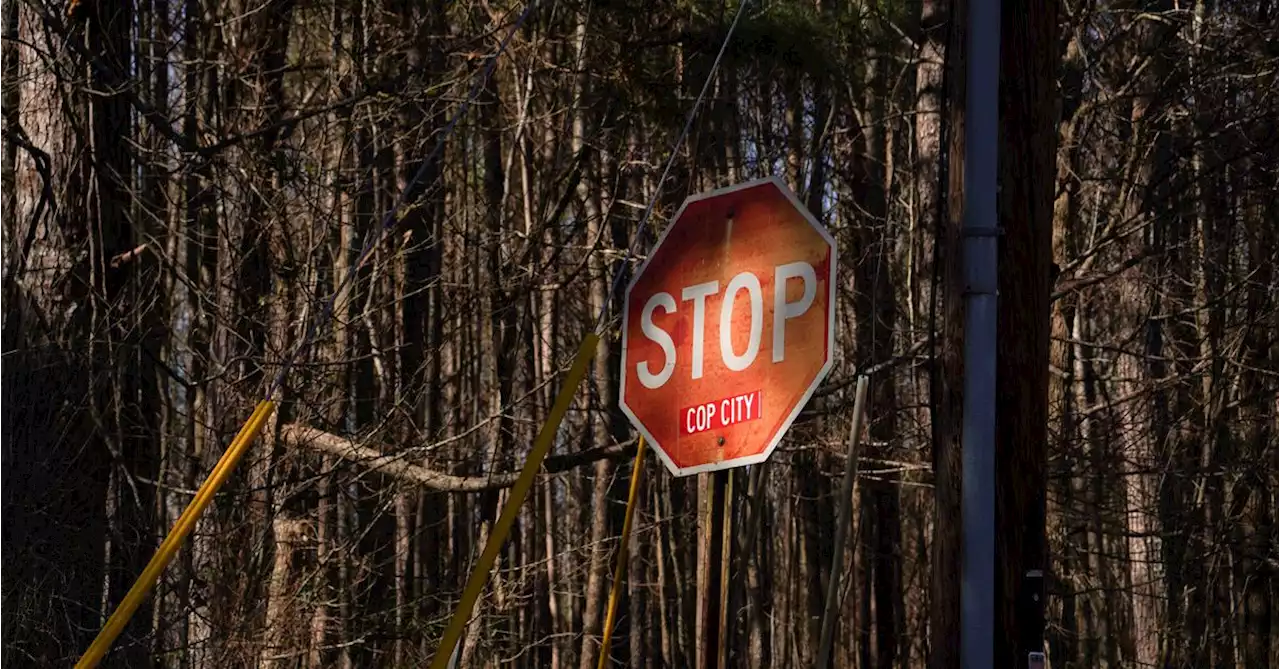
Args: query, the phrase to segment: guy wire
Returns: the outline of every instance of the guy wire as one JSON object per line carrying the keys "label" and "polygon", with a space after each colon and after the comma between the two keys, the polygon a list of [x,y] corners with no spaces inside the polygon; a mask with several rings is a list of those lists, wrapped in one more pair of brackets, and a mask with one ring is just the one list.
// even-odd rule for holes
{"label": "guy wire", "polygon": [[626,268],[626,262],[635,257],[640,242],[644,237],[647,222],[651,216],[657,200],[662,195],[662,187],[676,159],[679,150],[690,131],[699,109],[714,79],[723,56],[741,18],[750,0],[743,0],[727,32],[717,55],[711,67],[700,93],[688,114],[683,129],[674,144],[663,172],[654,187],[654,191],[641,218],[636,234],[619,266],[608,295],[602,305],[596,320],[595,331],[599,332],[613,297],[617,292]]}

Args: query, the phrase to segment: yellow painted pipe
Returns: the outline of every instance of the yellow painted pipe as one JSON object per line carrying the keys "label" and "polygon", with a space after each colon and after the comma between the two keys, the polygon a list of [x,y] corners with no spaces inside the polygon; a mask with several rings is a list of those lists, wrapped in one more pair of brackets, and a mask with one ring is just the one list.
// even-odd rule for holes
{"label": "yellow painted pipe", "polygon": [[629,495],[613,579],[598,663],[598,669],[603,669],[608,665],[609,650],[620,592],[626,575],[629,541],[642,473],[642,465],[645,448],[645,441],[642,435],[638,441],[637,450],[630,484]]}
{"label": "yellow painted pipe", "polygon": [[76,665],[76,669],[90,669],[97,666],[129,621],[163,571],[194,528],[195,523],[234,469],[238,461],[259,433],[274,410],[276,404],[270,400],[262,400],[213,469],[159,548],[98,635]]}
{"label": "yellow painted pipe", "polygon": [[529,455],[519,477],[511,489],[509,497],[464,588],[461,599],[445,631],[430,665],[431,669],[445,669],[468,622],[475,604],[485,585],[501,548],[531,487],[545,457],[549,451],[559,426],[568,410],[578,386],[588,370],[588,366],[596,351],[600,335],[589,333],[583,341],[572,366],[556,399],[547,420],[536,437]]}

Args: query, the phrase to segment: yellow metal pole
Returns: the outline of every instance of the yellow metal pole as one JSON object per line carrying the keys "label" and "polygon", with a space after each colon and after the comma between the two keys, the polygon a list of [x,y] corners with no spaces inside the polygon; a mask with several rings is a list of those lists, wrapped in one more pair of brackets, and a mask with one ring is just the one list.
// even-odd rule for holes
{"label": "yellow metal pole", "polygon": [[598,663],[598,669],[603,669],[608,665],[609,650],[621,588],[626,575],[629,541],[642,473],[642,464],[645,447],[645,437],[641,436],[638,441],[637,450],[630,484],[629,495],[613,579]]}
{"label": "yellow metal pole", "polygon": [[481,593],[496,559],[538,471],[553,442],[559,426],[567,411],[579,384],[586,373],[597,347],[600,336],[592,332],[585,338],[545,423],[535,439],[528,458],[517,480],[511,490],[509,499],[502,511],[468,580],[457,608],[444,633],[437,651],[432,660],[431,669],[445,669],[466,626],[476,601]]}
{"label": "yellow metal pole", "polygon": [[97,666],[126,625],[158,578],[194,527],[197,520],[234,469],[238,461],[256,437],[274,410],[276,404],[269,399],[258,404],[253,413],[223,455],[141,574],[108,620],[106,624],[76,665],[76,669],[90,669]]}

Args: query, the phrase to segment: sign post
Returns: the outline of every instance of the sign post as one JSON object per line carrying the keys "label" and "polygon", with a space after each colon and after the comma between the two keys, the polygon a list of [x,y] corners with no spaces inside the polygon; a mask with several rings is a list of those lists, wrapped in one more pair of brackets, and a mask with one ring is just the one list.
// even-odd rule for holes
{"label": "sign post", "polygon": [[700,632],[696,644],[697,657],[695,666],[700,669],[719,669],[726,666],[728,640],[725,636],[725,621],[727,614],[727,586],[731,549],[730,539],[732,487],[731,470],[722,469],[699,476],[700,527],[704,529],[699,538],[698,573],[698,619]]}
{"label": "sign post", "polygon": [[765,462],[833,364],[837,249],[833,238],[779,178],[769,177],[693,196],[684,202],[627,288],[622,327],[621,409],[675,477],[711,473],[701,478],[700,611],[699,665],[711,669],[724,664],[724,627],[732,493],[728,469]]}

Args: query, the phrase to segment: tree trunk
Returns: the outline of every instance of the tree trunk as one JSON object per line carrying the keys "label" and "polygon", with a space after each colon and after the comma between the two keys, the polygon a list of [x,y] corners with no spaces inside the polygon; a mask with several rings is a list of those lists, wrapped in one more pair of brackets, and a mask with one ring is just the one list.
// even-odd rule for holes
{"label": "tree trunk", "polygon": [[[1057,662],[1078,662],[1079,619],[1075,591],[1078,586],[1077,574],[1084,559],[1087,535],[1077,517],[1085,479],[1081,474],[1085,466],[1079,426],[1088,420],[1078,415],[1085,403],[1076,401],[1079,387],[1084,382],[1075,371],[1084,364],[1076,353],[1081,338],[1074,328],[1079,324],[1083,298],[1077,293],[1053,301],[1051,365],[1058,373],[1051,375],[1049,401],[1051,420],[1057,431],[1056,448],[1065,460],[1065,469],[1072,474],[1052,483],[1058,501],[1048,515],[1058,522],[1047,530],[1049,534],[1066,537],[1057,567],[1051,571],[1050,590],[1055,590],[1061,602],[1058,617],[1065,632],[1050,637],[1049,655]],[[1058,191],[1053,213],[1053,285],[1059,268],[1074,258],[1086,235],[1076,221],[1083,209],[1080,205],[1081,184],[1079,177],[1081,148],[1077,142],[1083,78],[1083,67],[1080,40],[1072,35],[1067,45],[1061,81],[1063,95],[1059,122]]]}
{"label": "tree trunk", "polygon": [[[3,13],[3,52],[3,73],[6,83],[3,92],[3,119],[5,132],[16,134],[20,125],[19,106],[21,102],[21,88],[16,83],[21,75],[20,60],[18,45],[20,36],[19,19],[19,3],[13,2],[5,6]],[[3,190],[4,211],[18,213],[18,189],[16,172],[18,144],[9,138],[5,143],[0,170],[0,186]],[[21,259],[6,257],[6,279],[13,270],[9,269]],[[9,255],[9,249],[4,249],[5,254]],[[34,220],[27,225],[36,225]]]}
{"label": "tree trunk", "polygon": [[298,659],[297,647],[302,637],[298,623],[299,614],[295,594],[295,553],[305,541],[306,527],[301,520],[278,517],[273,521],[273,533],[275,538],[274,559],[267,593],[265,627],[267,637],[258,660],[263,667],[283,667],[297,665]]}
{"label": "tree trunk", "polygon": [[946,207],[939,207],[941,218],[935,240],[938,284],[942,296],[930,310],[938,309],[939,326],[929,325],[930,331],[936,332],[935,355],[930,383],[933,412],[931,441],[934,476],[935,513],[931,557],[930,615],[931,647],[930,669],[958,669],[960,644],[961,472],[961,442],[964,332],[963,281],[960,252],[964,205],[964,118],[966,81],[967,27],[958,17],[966,16],[968,0],[950,2],[952,21],[946,51],[948,55],[946,128],[941,148],[947,155]]}
{"label": "tree trunk", "polygon": [[[1245,597],[1243,605],[1243,634],[1241,659],[1244,667],[1264,665],[1276,654],[1276,601],[1272,596],[1276,589],[1277,573],[1275,562],[1268,562],[1266,555],[1275,548],[1276,524],[1270,492],[1277,490],[1276,471],[1268,467],[1248,467],[1243,476],[1242,507],[1245,514],[1240,530],[1243,556],[1241,570]],[[1250,267],[1257,268],[1260,278],[1249,282],[1245,306],[1247,322],[1255,324],[1247,329],[1245,349],[1252,370],[1242,375],[1240,391],[1241,398],[1255,398],[1243,412],[1243,421],[1247,424],[1241,461],[1248,463],[1270,462],[1276,458],[1276,436],[1273,398],[1276,394],[1275,377],[1262,374],[1276,365],[1276,349],[1274,339],[1268,344],[1266,332],[1276,332],[1275,310],[1270,308],[1265,316],[1262,312],[1272,277],[1276,275],[1277,245],[1276,227],[1259,225],[1253,233],[1246,233]],[[1260,202],[1244,204],[1257,220],[1273,220],[1277,213],[1276,199],[1264,194]],[[1276,182],[1272,171],[1268,183]]]}
{"label": "tree trunk", "polygon": [[[596,646],[602,629],[604,600],[608,589],[608,547],[605,541],[617,512],[610,509],[610,500],[616,498],[612,463],[602,460],[596,464],[592,477],[590,542],[591,548],[583,611],[583,638],[579,660],[579,669],[589,669],[595,664],[598,653],[607,651]],[[578,193],[586,223],[589,259],[587,264],[590,277],[590,318],[606,307],[614,296],[610,294],[612,274],[599,249],[609,240],[617,245],[620,230],[608,220],[609,212],[601,207],[605,179],[598,176],[612,170],[604,169],[594,171],[588,168],[578,186]],[[600,406],[616,407],[617,387],[614,352],[618,345],[605,336],[593,361],[593,383]],[[597,413],[592,422],[592,440],[597,447],[624,440],[624,427],[616,408]],[[578,103],[573,122],[573,155],[580,155],[585,148],[587,119],[584,97],[591,93],[584,75],[574,84]],[[589,53],[586,19],[581,19],[577,25],[575,35],[578,62],[586,64]],[[606,230],[612,230],[612,241],[606,238]]]}
{"label": "tree trunk", "polygon": [[1045,625],[1043,574],[1047,567],[1044,518],[1047,465],[1048,378],[1053,209],[1056,139],[1057,5],[1052,3],[1023,2],[1005,6],[1002,16],[1000,111],[1001,116],[999,220],[1000,225],[998,331],[1001,343],[997,366],[997,538],[995,660],[999,666],[1026,666],[1028,652],[1042,651]]}
{"label": "tree trunk", "polygon": [[[132,135],[131,112],[125,94],[120,91],[133,58],[131,39],[133,5],[128,2],[95,7],[87,28],[88,50],[102,66],[90,69],[91,82],[97,90],[117,92],[90,98],[93,198],[85,218],[90,243],[89,276],[93,292],[91,338],[97,388],[92,411],[99,428],[100,449],[112,454],[113,463],[108,490],[107,586],[103,594],[103,613],[115,609],[154,551],[154,487],[138,483],[135,477],[154,481],[158,453],[148,415],[139,406],[152,378],[150,358],[140,355],[140,325],[149,322],[147,302],[142,299],[140,282],[144,259],[123,263],[120,258],[135,249],[145,234],[132,221],[134,162],[127,142]],[[116,658],[134,666],[147,662],[149,644],[145,641],[143,624],[128,627],[117,644]],[[153,602],[148,599],[134,615],[141,620],[151,619]]]}
{"label": "tree trunk", "polygon": [[[408,408],[400,429],[405,449],[435,436],[440,425],[440,387],[442,314],[440,310],[443,220],[445,207],[441,159],[428,157],[444,120],[437,100],[418,91],[404,108],[401,120],[406,131],[400,148],[401,168],[397,178],[402,197],[414,206],[401,223],[408,232],[400,313],[403,342],[399,356],[399,395]],[[423,581],[439,582],[434,573],[435,565],[422,554],[437,555],[438,530],[444,500],[433,494],[399,488],[395,494],[395,632],[392,659],[396,666],[407,662],[412,641],[410,627],[418,611],[409,604]],[[444,76],[444,58],[438,37],[444,26],[444,6],[438,1],[423,6],[404,6],[409,43],[404,62],[405,71],[418,72],[425,86],[435,84],[435,78]],[[413,566],[425,567],[430,573],[415,573]],[[419,517],[419,509],[429,517]]]}

